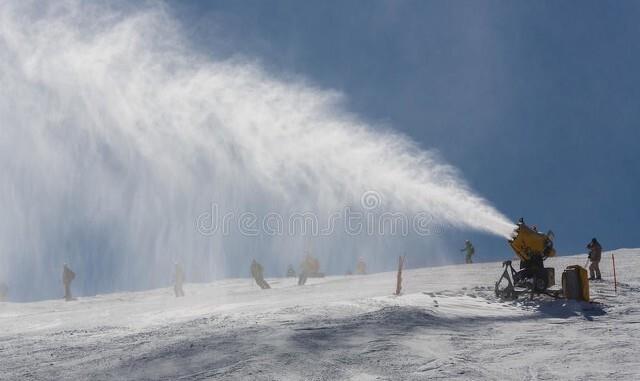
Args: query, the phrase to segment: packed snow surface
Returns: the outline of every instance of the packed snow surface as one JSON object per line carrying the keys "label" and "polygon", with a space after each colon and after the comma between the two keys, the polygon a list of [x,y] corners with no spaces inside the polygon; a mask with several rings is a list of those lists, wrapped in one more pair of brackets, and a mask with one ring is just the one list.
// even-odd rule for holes
{"label": "packed snow surface", "polygon": [[[309,280],[306,286],[298,287],[294,278],[270,278],[271,290],[260,290],[251,279],[231,279],[205,284],[186,284],[187,297],[175,299],[171,288],[79,298],[71,303],[58,300],[29,303],[0,303],[0,380],[111,379],[115,380],[298,379],[327,380],[448,379],[477,380],[640,379],[640,275],[640,249],[623,249],[603,254],[603,281],[591,283],[591,303],[542,298],[500,301],[493,295],[493,286],[502,270],[499,262],[405,270],[403,295],[394,297],[395,272],[356,276],[334,276]],[[584,264],[586,255],[548,259],[547,264],[556,268],[556,282],[567,264]],[[615,253],[619,289],[615,293],[611,257]]]}

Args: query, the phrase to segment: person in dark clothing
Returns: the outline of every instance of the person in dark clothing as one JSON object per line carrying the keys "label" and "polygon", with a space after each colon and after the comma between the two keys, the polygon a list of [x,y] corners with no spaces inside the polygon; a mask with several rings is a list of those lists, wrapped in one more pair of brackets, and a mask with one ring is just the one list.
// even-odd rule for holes
{"label": "person in dark clothing", "polygon": [[256,282],[258,286],[262,289],[270,289],[270,285],[265,281],[263,271],[263,267],[254,259],[251,264],[250,268],[252,276]]}
{"label": "person in dark clothing", "polygon": [[65,262],[63,267],[63,271],[62,278],[64,286],[64,300],[69,301],[73,300],[72,293],[71,295],[70,285],[71,283],[74,279],[76,275],[68,266]]}
{"label": "person in dark clothing", "polygon": [[303,267],[302,267],[299,273],[298,278],[298,284],[299,286],[303,286],[305,285],[308,278],[308,274],[307,270]]}
{"label": "person in dark clothing", "polygon": [[602,248],[600,244],[594,237],[587,246],[589,250],[589,255],[588,257],[591,262],[589,266],[590,275],[589,280],[601,280],[601,273],[599,267],[599,263],[601,259],[602,253]]}

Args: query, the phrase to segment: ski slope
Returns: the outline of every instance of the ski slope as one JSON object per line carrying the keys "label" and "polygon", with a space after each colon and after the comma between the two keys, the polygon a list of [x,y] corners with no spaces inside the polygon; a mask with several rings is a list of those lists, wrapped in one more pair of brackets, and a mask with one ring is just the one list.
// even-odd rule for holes
{"label": "ski slope", "polygon": [[[0,380],[137,380],[274,379],[351,380],[424,379],[469,380],[597,379],[640,380],[640,278],[635,271],[640,268],[640,249],[623,249],[605,253],[601,265],[604,281],[590,284],[593,304],[550,299],[503,302],[495,299],[492,286],[501,273],[500,262],[405,270],[403,291],[401,297],[391,295],[395,288],[395,272],[358,276],[336,276],[310,280],[305,287],[297,287],[295,279],[271,278],[272,290],[261,290],[249,279],[231,279],[205,284],[186,284],[186,298],[174,299],[171,288],[80,298],[72,303],[59,300],[30,303],[0,303]],[[569,264],[584,264],[587,255],[552,258],[546,264],[556,267],[557,283],[562,269]],[[615,294],[612,280],[611,253],[615,253],[619,286]]]}

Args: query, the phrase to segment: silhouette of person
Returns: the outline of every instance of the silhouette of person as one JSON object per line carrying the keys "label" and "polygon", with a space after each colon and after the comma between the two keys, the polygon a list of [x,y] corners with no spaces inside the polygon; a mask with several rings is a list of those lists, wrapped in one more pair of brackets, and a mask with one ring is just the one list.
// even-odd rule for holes
{"label": "silhouette of person", "polygon": [[69,301],[73,300],[73,299],[70,288],[71,283],[75,278],[76,274],[70,269],[66,263],[65,263],[63,267],[63,272],[62,277],[64,288],[64,300]]}
{"label": "silhouette of person", "polygon": [[265,281],[263,271],[263,267],[254,259],[251,264],[250,269],[252,276],[260,288],[264,289],[270,289],[270,285]]}

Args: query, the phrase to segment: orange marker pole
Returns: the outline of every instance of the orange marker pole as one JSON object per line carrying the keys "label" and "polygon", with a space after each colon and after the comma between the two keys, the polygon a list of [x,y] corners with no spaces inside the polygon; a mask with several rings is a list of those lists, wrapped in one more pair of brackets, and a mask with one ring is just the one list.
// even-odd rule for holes
{"label": "orange marker pole", "polygon": [[616,274],[615,261],[615,257],[613,253],[612,256],[612,260],[614,276],[614,289],[617,295],[617,279]]}

